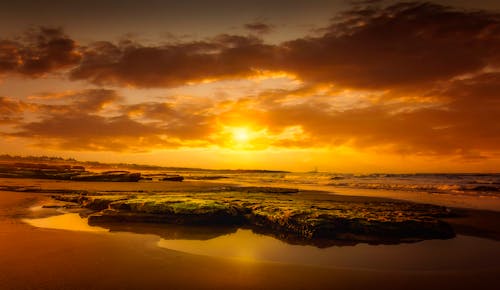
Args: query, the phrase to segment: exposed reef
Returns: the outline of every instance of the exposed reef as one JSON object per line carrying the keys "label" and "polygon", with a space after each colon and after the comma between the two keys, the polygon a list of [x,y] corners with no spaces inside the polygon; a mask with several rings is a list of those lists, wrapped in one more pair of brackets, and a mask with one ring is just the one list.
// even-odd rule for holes
{"label": "exposed reef", "polygon": [[98,181],[119,182],[138,182],[141,178],[141,173],[131,173],[127,171],[107,171],[100,173],[89,173],[77,175],[72,177],[71,180],[78,181]]}
{"label": "exposed reef", "polygon": [[7,178],[24,178],[47,179],[62,180],[85,181],[125,182],[138,182],[141,178],[141,173],[131,173],[127,171],[106,171],[97,173],[86,171],[84,166],[65,165],[55,164],[27,163],[0,163],[0,177]]}
{"label": "exposed reef", "polygon": [[376,244],[385,244],[417,241],[427,239],[442,239],[451,238],[455,235],[451,226],[440,219],[447,217],[453,217],[453,213],[445,207],[399,201],[363,198],[343,198],[300,194],[295,190],[279,188],[239,187],[228,187],[224,190],[215,192],[165,192],[153,194],[132,192],[109,193],[63,194],[53,196],[59,200],[77,202],[82,206],[96,211],[88,216],[89,223],[93,225],[119,224],[131,222],[136,223],[157,223],[175,225],[204,226],[227,226],[249,228],[256,232],[268,234],[290,243],[310,244],[322,247],[334,245],[353,244],[361,242]]}
{"label": "exposed reef", "polygon": [[184,177],[183,177],[179,175],[168,175],[164,177],[160,180],[165,181],[175,181],[180,182],[184,180]]}
{"label": "exposed reef", "polygon": [[228,176],[218,175],[206,175],[204,176],[190,176],[186,177],[186,179],[193,180],[217,180],[230,178]]}

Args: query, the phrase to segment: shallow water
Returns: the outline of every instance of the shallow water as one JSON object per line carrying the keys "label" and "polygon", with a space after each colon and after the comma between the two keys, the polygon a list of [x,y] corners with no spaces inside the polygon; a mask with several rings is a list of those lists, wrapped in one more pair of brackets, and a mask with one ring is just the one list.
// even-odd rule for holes
{"label": "shallow water", "polygon": [[477,209],[500,211],[500,174],[376,174],[360,175],[319,172],[317,173],[285,173],[281,174],[269,173],[229,174],[221,181],[241,185],[291,187],[306,190],[318,190],[330,192],[337,194],[370,196],[391,198],[454,207],[472,208]]}
{"label": "shallow water", "polygon": [[[218,187],[230,185],[283,187],[304,190],[320,190],[335,194],[392,198],[396,199],[454,207],[470,208],[486,210],[500,211],[500,174],[442,174],[372,175],[360,176],[347,174],[319,173],[258,173],[224,174],[213,172],[184,172],[174,171],[167,174],[181,174],[187,178],[184,182],[143,181],[139,182],[82,182],[40,179],[22,179],[0,178],[0,186],[21,186],[31,188],[41,188],[45,190],[57,190],[112,191],[163,192],[186,191],[207,188],[203,184]],[[190,180],[190,178],[199,178],[209,176],[224,176],[225,178],[214,180]],[[472,190],[481,186],[489,190]]]}
{"label": "shallow water", "polygon": [[500,267],[500,261],[489,258],[493,256],[500,257],[500,243],[495,241],[467,236],[461,236],[448,240],[430,240],[410,244],[388,245],[376,245],[360,244],[353,246],[335,246],[322,249],[311,246],[291,245],[271,237],[255,234],[250,230],[238,229],[236,233],[229,234],[205,241],[199,240],[168,240],[162,239],[157,243],[161,247],[194,254],[245,259],[250,260],[269,261],[285,263],[313,265],[333,267],[381,270],[440,270],[473,269]]}
{"label": "shallow water", "polygon": [[[241,259],[253,261],[266,261],[327,267],[384,270],[402,270],[439,271],[496,268],[500,268],[500,260],[491,257],[500,257],[500,242],[491,240],[467,236],[461,236],[448,240],[430,240],[410,244],[388,245],[377,245],[359,244],[355,246],[335,246],[321,249],[313,246],[292,245],[268,236],[253,233],[250,229],[238,229],[234,232],[206,239],[187,234],[190,230],[195,232],[195,228],[185,227],[182,236],[172,233],[168,239],[159,237],[157,246],[169,249],[193,254],[220,257]],[[103,234],[111,234],[108,229],[88,225],[87,220],[76,213],[66,213],[61,215],[37,219],[24,219],[25,222],[37,227],[77,231],[88,231]],[[144,225],[140,225],[142,232],[148,232]],[[165,226],[164,231],[168,232],[169,228]]]}
{"label": "shallow water", "polygon": [[[245,173],[221,174],[214,171],[213,175],[226,177],[213,182],[220,182],[251,186],[267,186],[290,187],[306,190],[318,190],[330,192],[337,194],[370,196],[383,197],[435,204],[452,207],[460,207],[500,211],[500,174],[496,173],[461,174],[367,174],[363,175],[330,173],[326,172],[294,173]],[[205,172],[201,173],[185,172],[174,172],[185,176],[187,179],[202,176],[210,176]]]}
{"label": "shallow water", "polygon": [[[82,218],[78,213],[63,213],[65,214],[51,216],[43,218],[31,219],[23,219],[22,221],[36,227],[43,228],[55,229],[76,231],[97,232],[109,232],[109,230],[104,228],[89,225],[86,218]],[[37,208],[36,210],[41,210]]]}
{"label": "shallow water", "polygon": [[[500,197],[500,174],[496,173],[460,174],[367,174],[363,175],[320,172],[299,173],[241,173],[221,175],[224,181],[232,182],[263,183],[271,184],[276,183],[286,184],[299,186],[310,185],[338,188],[368,189],[379,190],[413,191],[435,193],[442,193],[458,195],[485,196],[491,196]],[[199,173],[185,172],[186,178],[207,175],[206,173]]]}

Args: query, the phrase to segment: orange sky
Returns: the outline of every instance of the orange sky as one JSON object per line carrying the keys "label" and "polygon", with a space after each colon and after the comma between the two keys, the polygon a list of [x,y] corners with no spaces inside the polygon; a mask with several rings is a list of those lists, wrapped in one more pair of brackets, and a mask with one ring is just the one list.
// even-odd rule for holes
{"label": "orange sky", "polygon": [[[499,172],[500,163],[500,4],[479,0],[474,8],[462,1],[438,1],[433,4],[416,2],[403,4],[392,1],[347,2],[320,1],[304,6],[306,2],[292,1],[287,9],[278,10],[280,0],[246,8],[233,6],[225,1],[205,10],[174,7],[187,16],[199,15],[187,22],[154,0],[139,9],[127,1],[113,16],[94,15],[93,22],[102,24],[94,34],[88,19],[72,19],[69,5],[36,15],[22,23],[11,15],[22,12],[28,17],[36,2],[20,0],[1,21],[24,26],[24,32],[17,27],[0,35],[0,152],[18,155],[49,155],[107,162],[127,162],[175,166],[215,168],[255,168],[306,171],[314,169],[343,172]],[[173,30],[158,27],[160,16],[145,8],[149,4],[173,16],[168,21]],[[138,20],[129,15],[135,9],[142,26],[131,25]],[[237,13],[227,19],[215,21],[229,12]],[[91,11],[78,6],[84,16]],[[113,11],[110,5],[98,11]]]}

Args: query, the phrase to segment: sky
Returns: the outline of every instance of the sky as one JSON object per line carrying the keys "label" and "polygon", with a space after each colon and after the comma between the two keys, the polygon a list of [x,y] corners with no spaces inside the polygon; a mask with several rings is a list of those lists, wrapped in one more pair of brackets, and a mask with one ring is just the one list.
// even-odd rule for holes
{"label": "sky", "polygon": [[296,171],[373,172],[500,172],[500,2],[453,0],[423,2],[377,1],[105,1],[19,1],[0,1],[0,153],[16,155],[45,155],[105,162],[119,162],[221,169],[276,169]]}

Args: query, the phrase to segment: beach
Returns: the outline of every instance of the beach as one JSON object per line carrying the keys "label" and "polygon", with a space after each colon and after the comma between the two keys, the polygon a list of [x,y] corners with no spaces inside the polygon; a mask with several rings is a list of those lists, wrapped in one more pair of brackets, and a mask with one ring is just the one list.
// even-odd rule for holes
{"label": "beach", "polygon": [[161,1],[155,0],[59,1],[0,0],[0,290],[118,289],[309,290],[467,290],[500,289],[500,0],[431,0],[209,1],[204,0]]}
{"label": "beach", "polygon": [[[141,234],[121,231],[103,233],[39,228],[26,224],[22,219],[43,217],[51,215],[50,209],[41,213],[29,209],[34,206],[53,202],[47,193],[13,192],[1,191],[0,196],[0,237],[2,253],[0,260],[2,267],[0,274],[1,289],[495,289],[499,284],[500,267],[495,263],[483,268],[461,267],[455,269],[413,270],[388,268],[366,269],[347,267],[327,267],[210,256],[188,253],[159,247],[160,236],[151,233]],[[479,225],[488,229],[491,238],[496,228],[498,214],[481,211],[472,218],[463,218],[460,222],[469,234],[478,232]],[[165,183],[161,185],[177,190],[194,186],[203,187],[209,183]],[[126,182],[114,186],[127,186]],[[498,257],[485,257],[494,260]],[[484,223],[485,219],[489,221],[489,225]],[[72,183],[64,183],[64,187]]]}

